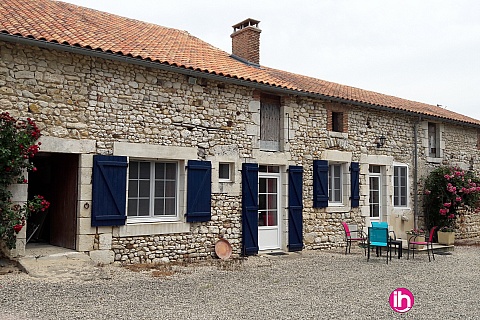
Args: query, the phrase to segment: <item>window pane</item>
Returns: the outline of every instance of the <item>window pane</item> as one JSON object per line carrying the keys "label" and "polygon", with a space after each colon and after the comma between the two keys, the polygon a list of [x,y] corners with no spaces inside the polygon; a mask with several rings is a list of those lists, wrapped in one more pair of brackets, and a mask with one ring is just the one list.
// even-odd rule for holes
{"label": "window pane", "polygon": [[279,173],[279,167],[277,166],[268,166],[268,172],[271,173]]}
{"label": "window pane", "polygon": [[165,199],[165,210],[164,214],[166,215],[175,216],[176,214],[176,203],[175,199],[172,199],[168,198],[170,199]]}
{"label": "window pane", "polygon": [[165,184],[165,196],[168,197],[175,197],[176,193],[176,182],[174,181],[167,181]]}
{"label": "window pane", "polygon": [[139,196],[142,197],[150,197],[150,181],[146,180],[142,180],[140,181],[139,182]]}
{"label": "window pane", "polygon": [[157,198],[164,197],[165,193],[165,182],[163,181],[156,181],[155,184],[155,197]]}
{"label": "window pane", "polygon": [[220,163],[219,166],[219,179],[230,180],[230,164],[226,163]]}
{"label": "window pane", "polygon": [[139,205],[139,210],[138,215],[141,216],[149,216],[149,200],[147,199],[141,199],[138,201]]}
{"label": "window pane", "polygon": [[334,182],[334,186],[335,190],[340,190],[341,186],[341,178],[339,177],[335,177]]}
{"label": "window pane", "polygon": [[266,220],[267,218],[266,225],[271,226],[277,226],[277,212],[275,211],[268,211],[266,214]]}
{"label": "window pane", "polygon": [[267,179],[267,192],[270,193],[276,193],[277,191],[277,186],[276,179]]}
{"label": "window pane", "polygon": [[176,180],[176,164],[174,163],[167,163],[165,164],[166,170],[166,179]]}
{"label": "window pane", "polygon": [[164,209],[164,200],[162,199],[156,199],[154,202],[155,207],[154,210],[154,214],[157,215],[163,215],[165,214]]}
{"label": "window pane", "polygon": [[370,207],[370,216],[373,217],[379,217],[379,211],[380,213],[379,206],[378,204],[371,204]]}
{"label": "window pane", "polygon": [[265,209],[267,208],[267,204],[266,202],[267,196],[264,194],[260,194],[259,197],[259,208],[260,210]]}
{"label": "window pane", "polygon": [[268,172],[268,167],[263,165],[260,165],[259,168],[259,172]]}
{"label": "window pane", "polygon": [[164,179],[165,175],[165,164],[163,163],[156,163],[155,166],[155,179]]}
{"label": "window pane", "polygon": [[268,195],[268,208],[266,209],[276,209],[277,207],[277,198],[276,194],[272,194]]}
{"label": "window pane", "polygon": [[261,226],[266,226],[266,212],[262,211],[260,211],[259,214],[258,225]]}
{"label": "window pane", "polygon": [[140,162],[140,173],[139,177],[142,179],[150,179],[150,163],[146,162]]}
{"label": "window pane", "polygon": [[262,178],[260,178],[259,181],[259,193],[266,193],[267,191],[266,184],[267,186],[266,182],[266,179]]}
{"label": "window pane", "polygon": [[406,198],[407,194],[407,189],[405,188],[401,188],[400,196],[404,198]]}
{"label": "window pane", "polygon": [[139,163],[137,162],[133,162],[133,161],[129,163],[129,178],[132,179],[138,178],[138,174],[139,168],[138,170]]}
{"label": "window pane", "polygon": [[127,214],[129,216],[137,216],[137,210],[138,200],[133,199],[129,199],[128,201]]}
{"label": "window pane", "polygon": [[130,198],[139,196],[138,195],[138,181],[136,180],[129,180],[129,184],[128,197]]}
{"label": "window pane", "polygon": [[335,190],[334,195],[334,201],[339,202],[341,201],[341,194],[340,190]]}

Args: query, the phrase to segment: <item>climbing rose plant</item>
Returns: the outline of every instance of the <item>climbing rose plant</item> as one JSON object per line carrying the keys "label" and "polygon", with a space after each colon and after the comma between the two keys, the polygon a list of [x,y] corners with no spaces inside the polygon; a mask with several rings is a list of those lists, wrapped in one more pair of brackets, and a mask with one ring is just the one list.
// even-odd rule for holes
{"label": "climbing rose plant", "polygon": [[465,171],[457,167],[442,166],[436,169],[429,174],[425,182],[424,199],[424,204],[427,220],[430,227],[436,226],[445,231],[454,231],[458,217],[462,213],[461,209],[473,212],[480,212],[480,179],[471,171]]}
{"label": "climbing rose plant", "polygon": [[14,204],[12,201],[12,194],[9,189],[9,186],[16,183],[28,183],[24,176],[25,172],[37,170],[30,161],[39,150],[41,143],[37,141],[41,135],[39,130],[34,121],[30,119],[22,120],[16,119],[5,112],[0,114],[0,242],[2,239],[10,250],[16,247],[16,235],[25,225],[25,223],[30,214],[40,211],[45,211],[51,204],[40,195],[35,196],[33,199],[27,201],[24,205]]}

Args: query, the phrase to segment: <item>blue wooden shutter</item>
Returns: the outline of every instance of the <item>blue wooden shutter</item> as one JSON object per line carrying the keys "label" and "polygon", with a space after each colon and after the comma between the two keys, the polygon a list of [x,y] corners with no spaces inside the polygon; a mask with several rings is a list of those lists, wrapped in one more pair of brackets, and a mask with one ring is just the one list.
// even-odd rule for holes
{"label": "blue wooden shutter", "polygon": [[211,220],[211,162],[207,161],[189,160],[187,167],[188,168],[187,175],[187,209],[186,218],[187,222],[203,222]]}
{"label": "blue wooden shutter", "polygon": [[91,226],[113,226],[124,225],[126,220],[126,186],[127,180],[126,175],[128,166],[126,157],[122,156],[113,156],[95,155],[93,159],[92,202],[92,217]]}
{"label": "blue wooden shutter", "polygon": [[288,214],[288,227],[289,225],[288,245],[289,251],[299,251],[303,249],[303,184],[303,167],[299,166],[290,166],[288,170],[289,183]]}
{"label": "blue wooden shutter", "polygon": [[354,207],[359,207],[360,194],[359,189],[360,168],[358,162],[352,162],[350,167],[351,171],[350,173],[351,175],[351,206]]}
{"label": "blue wooden shutter", "polygon": [[259,171],[258,164],[247,163],[243,163],[242,168],[242,250],[243,256],[257,254],[259,249],[258,244],[258,169]]}
{"label": "blue wooden shutter", "polygon": [[313,207],[317,208],[321,208],[328,207],[328,161],[324,160],[314,160],[313,163]]}

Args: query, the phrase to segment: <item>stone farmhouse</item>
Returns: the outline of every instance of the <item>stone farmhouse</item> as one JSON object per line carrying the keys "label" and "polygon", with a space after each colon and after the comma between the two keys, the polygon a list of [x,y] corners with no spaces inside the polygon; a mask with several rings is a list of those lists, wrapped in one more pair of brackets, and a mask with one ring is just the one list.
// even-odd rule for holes
{"label": "stone farmhouse", "polygon": [[[421,182],[429,171],[444,163],[478,171],[480,167],[479,139],[480,121],[436,106],[360,89],[267,67],[260,63],[260,21],[248,19],[233,26],[231,54],[216,48],[189,33],[52,0],[2,0],[0,4],[0,111],[35,120],[42,132],[41,152],[33,159],[39,171],[29,174],[27,190],[16,195],[21,201],[41,192],[52,204],[41,222],[29,221],[18,237],[17,249],[8,254],[22,256],[32,238],[54,245],[89,253],[93,260],[106,263],[117,261],[122,263],[188,261],[215,257],[214,245],[221,237],[231,244],[234,256],[271,252],[326,249],[345,245],[341,220],[368,226],[371,221],[387,221],[400,237],[415,226],[422,225]],[[471,235],[480,233],[476,221],[464,229]],[[31,225],[42,226],[33,233]]]}

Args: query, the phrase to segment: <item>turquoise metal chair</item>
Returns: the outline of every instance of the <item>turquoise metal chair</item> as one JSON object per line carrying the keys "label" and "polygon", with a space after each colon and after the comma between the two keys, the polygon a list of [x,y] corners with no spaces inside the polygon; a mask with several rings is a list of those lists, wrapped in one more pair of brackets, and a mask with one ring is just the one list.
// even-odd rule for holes
{"label": "turquoise metal chair", "polygon": [[374,222],[371,222],[372,227],[380,227],[389,229],[388,228],[388,223],[386,222],[378,222],[372,221]]}
{"label": "turquoise metal chair", "polygon": [[[371,248],[381,249],[384,246],[387,250],[386,258],[388,265],[389,254],[390,252],[390,260],[391,258],[391,252],[390,248],[388,228],[382,227],[368,227],[367,254],[367,261],[369,261]],[[377,257],[379,251],[377,249]]]}

